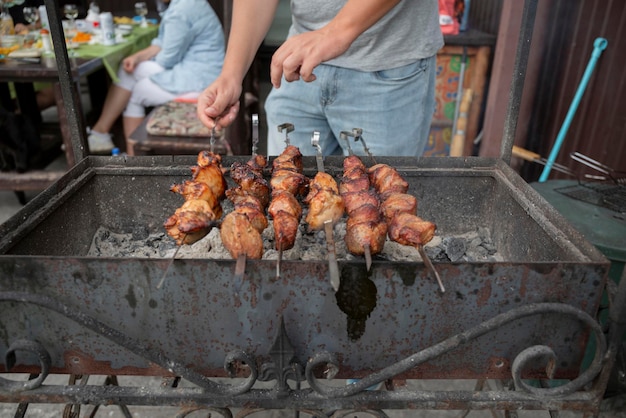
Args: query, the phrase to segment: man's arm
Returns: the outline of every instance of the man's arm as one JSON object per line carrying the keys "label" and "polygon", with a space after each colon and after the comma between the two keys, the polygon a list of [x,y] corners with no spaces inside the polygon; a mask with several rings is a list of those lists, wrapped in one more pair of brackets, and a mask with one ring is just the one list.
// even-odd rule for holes
{"label": "man's arm", "polygon": [[204,90],[198,99],[197,113],[199,118],[207,127],[211,128],[217,124],[217,118],[220,117],[219,126],[224,127],[229,125],[234,120],[239,109],[239,98],[241,93],[243,80],[255,57],[258,49],[272,23],[279,0],[234,0],[232,22],[225,58],[221,73],[217,80]]}
{"label": "man's arm", "polygon": [[274,55],[271,66],[271,80],[274,87],[279,87],[282,75],[288,81],[293,81],[301,78],[305,81],[312,81],[316,78],[312,70],[321,63],[337,57],[344,53],[359,36],[377,22],[402,0],[349,0],[335,17],[325,26],[318,30],[298,35],[287,40],[277,51]]}

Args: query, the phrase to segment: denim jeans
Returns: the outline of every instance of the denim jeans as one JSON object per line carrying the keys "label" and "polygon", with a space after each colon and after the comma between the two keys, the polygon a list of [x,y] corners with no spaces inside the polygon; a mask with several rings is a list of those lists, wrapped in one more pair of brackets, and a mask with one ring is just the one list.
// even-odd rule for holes
{"label": "denim jeans", "polygon": [[300,80],[288,83],[283,79],[280,88],[271,91],[265,103],[268,131],[268,155],[279,155],[285,147],[284,132],[279,134],[277,126],[284,123],[293,123],[296,129],[289,134],[290,143],[299,147],[303,155],[314,155],[317,150],[310,145],[313,131],[320,131],[320,144],[324,155],[348,155],[348,145],[356,155],[366,155],[362,144],[340,139],[340,132],[359,128],[363,130],[362,136],[373,156],[421,156],[427,143],[431,121],[435,108],[435,87],[436,57],[432,56],[398,68],[374,72],[364,72],[322,64],[315,68],[316,81],[307,83]]}

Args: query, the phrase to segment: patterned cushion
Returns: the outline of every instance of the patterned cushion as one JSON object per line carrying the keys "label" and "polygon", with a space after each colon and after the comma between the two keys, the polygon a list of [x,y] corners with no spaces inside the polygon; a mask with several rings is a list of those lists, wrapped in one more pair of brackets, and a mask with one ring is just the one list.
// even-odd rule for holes
{"label": "patterned cushion", "polygon": [[150,135],[161,136],[167,136],[206,137],[210,137],[211,133],[209,129],[199,120],[196,114],[196,103],[171,101],[155,108],[150,114],[147,122],[146,129]]}

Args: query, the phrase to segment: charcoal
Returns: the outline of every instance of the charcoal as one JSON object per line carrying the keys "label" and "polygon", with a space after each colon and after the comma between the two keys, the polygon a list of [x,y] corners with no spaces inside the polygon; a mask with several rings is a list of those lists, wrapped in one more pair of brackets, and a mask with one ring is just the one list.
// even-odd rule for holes
{"label": "charcoal", "polygon": [[[172,256],[177,247],[174,241],[163,231],[150,233],[146,227],[139,226],[126,233],[119,233],[100,226],[94,235],[88,255],[99,257],[131,257],[168,258]],[[488,228],[478,228],[463,234],[444,236],[436,235],[424,248],[429,258],[436,263],[443,263],[463,261],[480,261],[500,259]],[[283,260],[327,260],[326,236],[324,231],[308,231],[304,222],[299,226],[295,247],[282,253]],[[222,243],[219,229],[214,228],[202,239],[191,245],[183,245],[176,257],[183,258],[229,259],[230,255]],[[388,239],[381,253],[375,256],[375,260],[410,262],[420,261],[421,258],[416,248],[399,244]],[[348,252],[344,241],[345,233],[345,221],[342,220],[335,225],[333,235],[337,260],[362,260],[364,257],[354,256]],[[270,219],[269,226],[263,232],[264,250],[263,259],[275,261],[278,257],[278,252],[274,247],[274,236],[273,223]]]}
{"label": "charcoal", "polygon": [[462,258],[466,251],[466,243],[465,239],[456,237],[450,237],[443,240],[446,244],[446,253],[450,260],[450,261],[455,262],[459,261]]}

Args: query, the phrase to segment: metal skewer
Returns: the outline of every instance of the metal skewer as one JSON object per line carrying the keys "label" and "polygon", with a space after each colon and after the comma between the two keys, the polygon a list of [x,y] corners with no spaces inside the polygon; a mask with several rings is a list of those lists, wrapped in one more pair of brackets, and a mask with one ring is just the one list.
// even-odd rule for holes
{"label": "metal skewer", "polygon": [[[340,282],[339,275],[339,270],[335,250],[335,244],[333,226],[332,220],[326,220],[324,223],[324,230],[326,238],[327,246],[330,279],[331,285],[336,292],[338,291]],[[318,172],[324,173],[325,169],[323,159],[322,149],[319,144],[320,132],[314,131],[311,138],[311,143],[313,147],[317,149],[316,158]]]}
{"label": "metal skewer", "polygon": [[252,155],[255,156],[257,155],[258,146],[259,138],[259,123],[258,114],[253,114],[252,117]]}
{"label": "metal skewer", "polygon": [[278,254],[276,266],[276,279],[280,279],[281,274],[280,274],[282,258],[283,253],[282,246],[282,241],[281,239],[278,250]]}
{"label": "metal skewer", "polygon": [[238,255],[235,268],[235,279],[237,284],[241,280],[242,280],[245,273],[246,262],[247,260],[247,255],[244,253],[242,253]]}
{"label": "metal skewer", "polygon": [[317,168],[318,172],[325,172],[322,150],[321,146],[319,144],[320,136],[320,132],[318,131],[314,131],[312,135],[311,142],[312,146],[317,150],[316,154],[316,158]]}
{"label": "metal skewer", "polygon": [[339,271],[335,249],[335,243],[333,235],[333,225],[331,220],[324,221],[324,226],[327,244],[328,258],[329,268],[330,282],[333,289],[337,292],[340,284]]}
{"label": "metal skewer", "polygon": [[213,153],[214,153],[214,147],[215,143],[216,131],[217,125],[219,118],[215,118],[215,123],[212,129],[211,128],[210,145],[210,152]]}
{"label": "metal skewer", "polygon": [[286,147],[290,145],[290,140],[288,134],[293,131],[294,131],[294,125],[290,123],[284,123],[278,126],[278,130],[280,133],[285,132],[285,138],[284,142],[286,143]]}
{"label": "metal skewer", "polygon": [[188,235],[185,233],[182,240],[181,241],[181,245],[178,246],[172,257],[169,261],[159,282],[155,288],[160,289],[163,285],[166,277],[170,269],[180,250],[183,244],[182,244]]}
{"label": "metal skewer", "polygon": [[340,134],[340,139],[345,140],[347,145],[348,153],[349,156],[355,155],[351,147],[350,141],[350,137],[354,137],[354,132],[345,131],[341,131]]}
{"label": "metal skewer", "polygon": [[574,160],[580,162],[588,167],[607,175],[609,175],[613,170],[613,169],[585,155],[578,152],[574,152],[569,155]]}
{"label": "metal skewer", "polygon": [[418,251],[427,268],[435,278],[437,281],[440,289],[442,293],[445,293],[445,288],[441,279],[431,260],[427,255],[422,245],[418,245],[417,248]]}
{"label": "metal skewer", "polygon": [[354,135],[355,141],[359,141],[362,143],[364,150],[368,156],[372,159],[372,160],[376,165],[376,161],[373,155],[369,149],[362,135],[363,130],[360,128],[353,128],[352,132]]}

